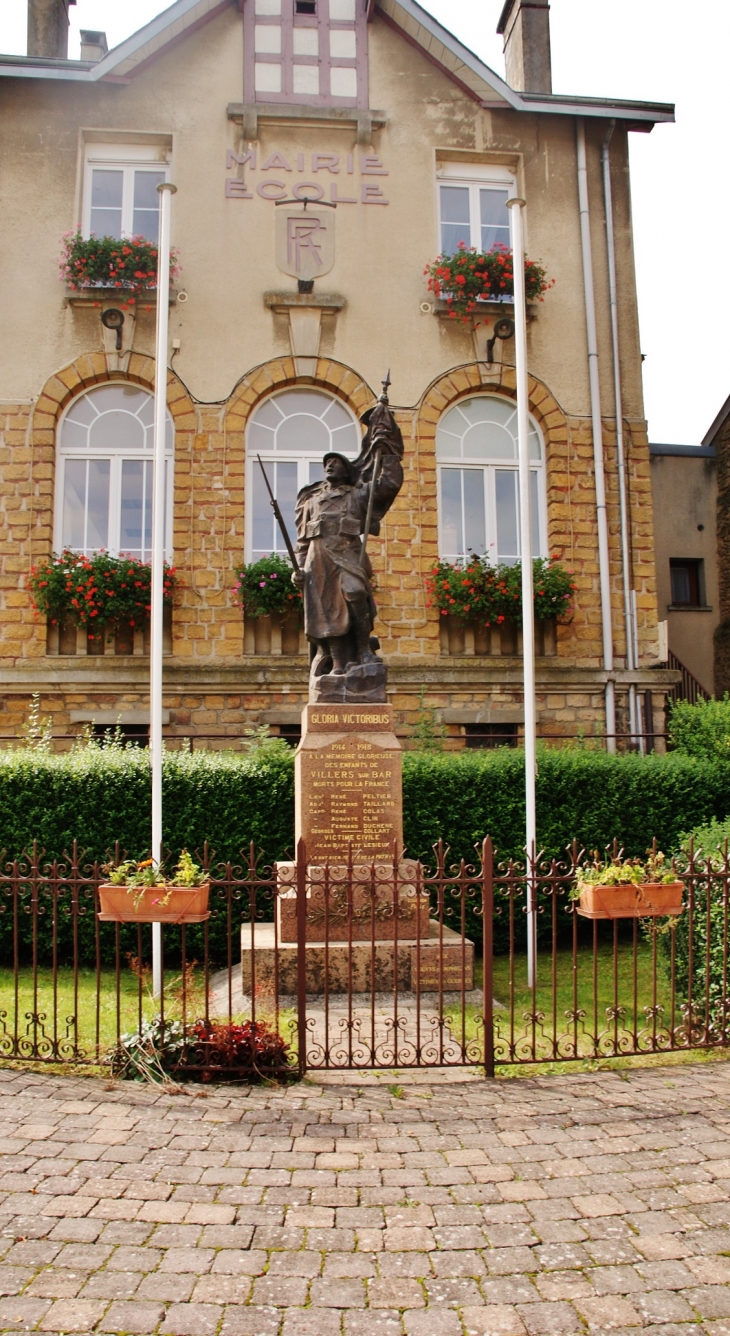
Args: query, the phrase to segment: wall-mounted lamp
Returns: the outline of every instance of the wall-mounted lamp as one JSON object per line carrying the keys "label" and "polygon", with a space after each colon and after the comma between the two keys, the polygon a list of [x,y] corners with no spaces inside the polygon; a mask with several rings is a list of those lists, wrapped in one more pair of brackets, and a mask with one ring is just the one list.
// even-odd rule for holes
{"label": "wall-mounted lamp", "polygon": [[122,347],[122,328],[125,322],[125,317],[123,312],[118,308],[110,308],[101,313],[101,321],[104,327],[110,330],[116,331],[116,341],[115,345],[116,351],[121,351]]}
{"label": "wall-mounted lamp", "polygon": [[513,321],[506,317],[498,319],[495,323],[493,337],[487,341],[486,345],[487,357],[487,366],[493,365],[493,355],[495,342],[499,339],[501,341],[513,338],[515,333],[515,325]]}

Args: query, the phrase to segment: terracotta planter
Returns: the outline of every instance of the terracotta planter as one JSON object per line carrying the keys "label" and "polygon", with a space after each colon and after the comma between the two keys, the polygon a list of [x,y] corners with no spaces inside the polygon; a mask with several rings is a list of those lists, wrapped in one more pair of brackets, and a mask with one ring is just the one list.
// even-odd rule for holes
{"label": "terracotta planter", "polygon": [[[193,888],[183,887],[155,886],[143,888],[140,899],[137,892],[131,893],[126,886],[104,884],[99,886],[100,906],[99,918],[103,921],[126,922],[196,923],[208,919],[209,883]],[[162,906],[156,903],[170,892],[169,903]]]}
{"label": "terracotta planter", "polygon": [[592,886],[584,888],[580,894],[578,913],[582,916],[592,919],[638,918],[676,915],[682,912],[683,883],[679,881],[666,884],[645,883],[636,885],[616,886]]}

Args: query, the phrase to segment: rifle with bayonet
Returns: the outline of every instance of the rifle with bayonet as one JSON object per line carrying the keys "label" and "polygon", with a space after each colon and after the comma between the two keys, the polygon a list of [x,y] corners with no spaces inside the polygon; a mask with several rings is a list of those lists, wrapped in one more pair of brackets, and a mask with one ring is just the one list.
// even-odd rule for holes
{"label": "rifle with bayonet", "polygon": [[270,499],[270,503],[274,512],[282,536],[289,556],[295,571],[299,571],[300,567],[279,506],[271,488],[266,471],[262,462],[259,454],[257,454],[258,461]]}

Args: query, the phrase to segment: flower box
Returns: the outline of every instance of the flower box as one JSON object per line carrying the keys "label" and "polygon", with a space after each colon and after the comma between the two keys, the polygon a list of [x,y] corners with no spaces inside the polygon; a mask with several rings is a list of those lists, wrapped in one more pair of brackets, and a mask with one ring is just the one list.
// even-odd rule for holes
{"label": "flower box", "polygon": [[[210,886],[206,884],[193,887],[161,885],[135,888],[131,891],[126,885],[103,884],[99,886],[100,908],[99,917],[101,921],[126,922],[197,923],[209,918],[208,902]],[[169,896],[169,900],[162,906],[159,902]]]}
{"label": "flower box", "polygon": [[605,885],[586,886],[581,890],[577,911],[579,915],[592,919],[638,918],[677,915],[682,912],[683,882],[677,881],[670,883],[646,883],[609,886]]}

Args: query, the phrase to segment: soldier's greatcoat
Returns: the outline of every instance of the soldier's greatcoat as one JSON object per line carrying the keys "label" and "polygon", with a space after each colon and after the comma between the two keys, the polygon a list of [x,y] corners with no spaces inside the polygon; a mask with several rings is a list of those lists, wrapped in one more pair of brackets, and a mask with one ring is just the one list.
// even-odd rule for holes
{"label": "soldier's greatcoat", "polygon": [[[305,634],[310,640],[318,641],[347,635],[350,621],[347,602],[360,598],[368,599],[372,620],[376,611],[370,584],[372,569],[367,553],[362,561],[362,541],[367,515],[370,484],[363,482],[332,485],[325,481],[303,488],[298,495],[296,508],[297,556],[305,575],[303,595]],[[393,455],[385,455],[375,488],[371,532],[377,532],[379,521],[392,503],[402,484],[403,474],[399,459]]]}

